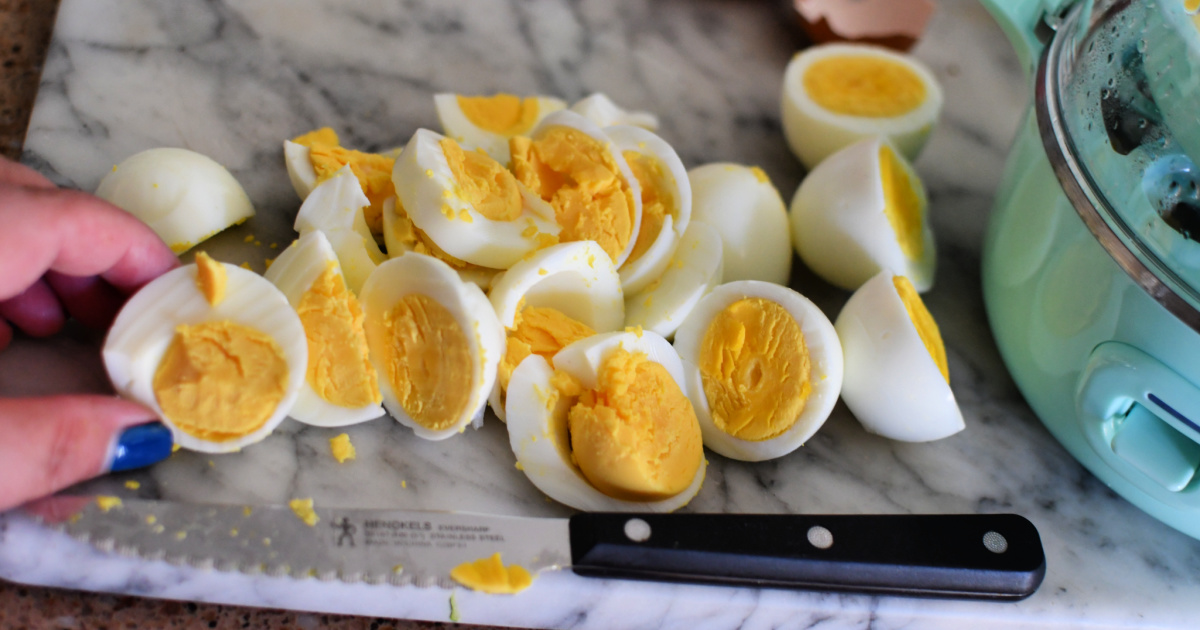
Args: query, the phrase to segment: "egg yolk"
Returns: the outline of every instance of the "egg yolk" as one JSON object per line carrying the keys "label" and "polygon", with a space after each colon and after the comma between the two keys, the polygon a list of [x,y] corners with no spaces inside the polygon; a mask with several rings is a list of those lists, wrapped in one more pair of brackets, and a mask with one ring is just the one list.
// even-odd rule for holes
{"label": "egg yolk", "polygon": [[536,139],[520,136],[510,139],[512,171],[519,180],[552,206],[561,229],[558,239],[562,242],[589,240],[597,242],[613,261],[617,261],[633,237],[636,208],[632,193],[607,145],[578,130],[563,126],[553,126]]}
{"label": "egg yolk", "polygon": [[587,480],[599,491],[614,498],[637,501],[661,500],[678,494],[689,486],[703,461],[702,439],[698,421],[688,398],[663,366],[648,360],[645,354],[616,349],[606,357],[599,371],[599,389],[583,391],[568,413],[571,449],[576,463]]}
{"label": "egg yolk", "polygon": [[305,499],[294,499],[289,501],[289,506],[295,515],[307,525],[313,527],[320,520],[314,509],[314,503],[312,498]]}
{"label": "egg yolk", "polygon": [[384,317],[383,324],[389,332],[390,343],[379,349],[388,381],[401,406],[414,421],[429,430],[442,430],[451,427],[460,419],[468,404],[474,370],[467,337],[449,309],[424,294],[407,294]]}
{"label": "egg yolk", "polygon": [[949,383],[947,356],[938,326],[909,279],[904,276],[893,276],[893,284],[903,303],[910,319],[913,323],[922,341],[947,383]]}
{"label": "egg yolk", "polygon": [[676,203],[666,182],[671,175],[664,172],[661,162],[652,156],[632,151],[625,151],[623,155],[640,186],[642,206],[642,222],[633,248],[627,262],[638,260],[657,239],[662,229],[665,218],[676,207]]}
{"label": "egg yolk", "polygon": [[520,216],[523,204],[515,176],[483,151],[464,151],[453,139],[445,138],[439,142],[454,177],[459,198],[468,203],[483,216],[494,221],[512,221]]}
{"label": "egg yolk", "polygon": [[325,270],[302,296],[296,308],[306,334],[308,349],[306,380],[318,396],[330,403],[342,407],[354,408],[379,403],[381,399],[376,373],[369,360],[368,349],[363,325],[364,317],[359,301],[347,288],[334,263],[330,260]]}
{"label": "egg yolk", "polygon": [[537,354],[548,361],[563,348],[581,339],[595,335],[595,330],[551,307],[525,307],[518,314],[513,328],[507,332],[506,353],[502,358],[498,370],[498,377],[502,390],[506,390],[513,371],[524,359],[532,354]]}
{"label": "egg yolk", "polygon": [[385,201],[396,194],[391,175],[395,159],[382,155],[347,149],[341,146],[337,134],[331,128],[325,127],[297,137],[291,141],[310,148],[310,161],[317,175],[317,182],[321,183],[335,175],[340,169],[348,164],[358,180],[371,205],[364,210],[364,217],[369,228],[375,234],[382,234],[382,208]]}
{"label": "egg yolk", "polygon": [[212,321],[191,326],[180,325],[156,371],[152,385],[156,399],[164,414],[177,428],[195,437],[214,442],[226,441],[250,434],[264,426],[283,398],[287,387],[288,367],[281,349],[274,339],[261,331],[228,321]]}
{"label": "egg yolk", "polygon": [[197,286],[210,306],[216,307],[225,298],[227,282],[227,274],[223,265],[213,259],[206,252],[198,252],[195,258],[195,263],[197,267]]}
{"label": "egg yolk", "polygon": [[808,96],[822,108],[842,115],[879,118],[900,116],[918,107],[926,99],[926,88],[920,77],[909,67],[895,60],[865,55],[843,55],[827,57],[813,62],[803,76],[804,89]]}
{"label": "egg yolk", "polygon": [[778,303],[762,298],[745,298],[729,305],[714,317],[703,337],[698,360],[704,390],[715,426],[734,437],[749,441],[762,441],[778,436],[793,426],[803,410],[810,391],[811,361],[802,332],[794,317]]}
{"label": "egg yolk", "polygon": [[457,103],[464,116],[474,125],[483,130],[508,137],[528,132],[538,120],[539,104],[537,99],[531,97],[523,99],[515,95],[502,93],[491,96],[456,96]]}
{"label": "egg yolk", "polygon": [[897,237],[897,241],[904,255],[911,260],[916,260],[922,257],[924,250],[922,235],[922,207],[921,200],[906,170],[890,147],[883,145],[879,151],[880,174],[884,195],[884,212]]}
{"label": "egg yolk", "polygon": [[452,569],[450,575],[455,581],[471,589],[492,594],[515,594],[530,586],[533,578],[529,571],[518,565],[504,566],[498,552],[489,557],[461,564]]}
{"label": "egg yolk", "polygon": [[349,434],[342,433],[329,440],[332,455],[339,463],[343,463],[348,460],[356,458],[356,450],[350,439]]}

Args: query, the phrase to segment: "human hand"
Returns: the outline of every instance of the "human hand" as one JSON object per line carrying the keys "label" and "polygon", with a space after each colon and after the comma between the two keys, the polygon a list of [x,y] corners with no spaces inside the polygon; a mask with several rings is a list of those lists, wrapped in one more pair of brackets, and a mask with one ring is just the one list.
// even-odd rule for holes
{"label": "human hand", "polygon": [[[0,352],[11,342],[14,327],[35,338],[55,334],[70,316],[93,328],[107,328],[127,296],[147,282],[178,265],[178,259],[147,226],[115,206],[83,192],[61,189],[32,169],[0,157]],[[0,511],[105,472],[147,465],[170,455],[171,433],[144,407],[111,395],[60,395],[0,400]]]}

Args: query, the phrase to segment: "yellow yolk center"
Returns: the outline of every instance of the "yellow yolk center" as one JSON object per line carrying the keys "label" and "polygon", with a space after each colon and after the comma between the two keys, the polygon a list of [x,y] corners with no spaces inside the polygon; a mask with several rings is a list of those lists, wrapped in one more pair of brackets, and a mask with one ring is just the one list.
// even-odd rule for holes
{"label": "yellow yolk center", "polygon": [[215,442],[226,441],[253,433],[265,424],[284,397],[288,378],[288,367],[281,349],[274,339],[260,331],[227,320],[180,326],[155,372],[152,386],[158,403],[169,420],[182,431],[199,438]]}
{"label": "yellow yolk center", "polygon": [[893,283],[904,305],[910,319],[913,323],[922,341],[947,383],[949,383],[948,364],[944,345],[937,324],[927,309],[918,293],[907,277],[903,276],[893,276]]}
{"label": "yellow yolk center", "polygon": [[511,138],[512,171],[521,182],[553,206],[561,230],[558,240],[565,242],[595,240],[614,262],[618,260],[633,236],[635,208],[632,192],[606,145],[575,129],[556,125],[540,135],[536,140],[521,136]]}
{"label": "yellow yolk center", "polygon": [[890,147],[883,145],[879,152],[880,173],[884,196],[884,212],[896,235],[897,241],[904,255],[911,260],[921,259],[924,251],[922,235],[922,207],[921,200],[906,170]]}
{"label": "yellow yolk center", "polygon": [[703,460],[702,441],[698,420],[688,398],[663,366],[648,360],[645,355],[618,349],[605,358],[599,373],[599,389],[583,391],[568,414],[571,449],[579,469],[592,485],[605,494],[619,499],[639,501],[659,500],[676,495],[690,485]]}
{"label": "yellow yolk center", "polygon": [[498,552],[489,557],[461,564],[452,569],[450,575],[455,581],[471,589],[492,594],[515,594],[530,586],[533,578],[529,571],[518,565],[504,566]]}
{"label": "yellow yolk center", "polygon": [[403,297],[393,309],[385,315],[384,324],[390,331],[391,341],[381,350],[387,378],[398,401],[408,415],[420,425],[431,430],[442,430],[453,426],[460,418],[468,405],[474,370],[467,337],[451,312],[443,305],[423,294],[410,294]]}
{"label": "yellow yolk center", "polygon": [[194,260],[197,267],[197,286],[210,306],[216,306],[223,301],[226,293],[227,279],[227,274],[223,265],[213,259],[206,252],[198,252]]}
{"label": "yellow yolk center", "polygon": [[522,98],[509,94],[497,94],[489,97],[479,96],[471,97],[459,95],[456,100],[461,111],[471,123],[482,130],[509,137],[528,132],[538,120],[539,106],[536,98]]}
{"label": "yellow yolk center", "polygon": [[518,313],[514,328],[508,331],[505,354],[501,360],[498,371],[498,377],[502,390],[506,390],[513,371],[524,359],[532,354],[536,354],[549,361],[561,349],[578,340],[594,335],[595,331],[585,324],[571,318],[555,309],[547,307],[527,307]]}
{"label": "yellow yolk center", "polygon": [[368,349],[363,326],[364,316],[358,300],[346,287],[342,276],[338,274],[333,262],[329,262],[326,269],[303,295],[296,309],[306,334],[308,349],[306,380],[318,396],[336,406],[354,408],[379,403],[381,399],[376,373],[369,360]]}
{"label": "yellow yolk center", "polygon": [[521,215],[522,199],[515,177],[495,160],[482,151],[464,151],[453,139],[443,138],[440,144],[456,182],[458,196],[486,218],[495,221],[513,221]]}
{"label": "yellow yolk center", "polygon": [[733,303],[716,315],[703,337],[698,360],[704,390],[715,426],[738,439],[760,441],[778,436],[793,426],[803,410],[810,391],[811,361],[802,332],[794,317],[779,304],[762,298],[746,298]]}
{"label": "yellow yolk center", "polygon": [[918,107],[926,99],[926,88],[918,75],[907,66],[894,60],[864,55],[845,55],[828,57],[813,62],[806,71],[803,80],[805,93],[822,108],[842,115],[879,118],[900,116]]}
{"label": "yellow yolk center", "polygon": [[641,188],[642,220],[638,235],[630,255],[627,261],[634,261],[640,258],[657,239],[662,229],[665,218],[677,206],[669,187],[664,184],[670,175],[664,172],[661,162],[651,156],[633,151],[625,151],[623,155]]}
{"label": "yellow yolk center", "polygon": [[362,187],[364,193],[370,201],[370,206],[363,211],[366,222],[373,233],[382,234],[382,208],[385,201],[396,194],[391,175],[395,159],[387,156],[362,152],[341,147],[337,133],[326,127],[296,137],[291,141],[310,148],[310,161],[317,175],[317,183],[322,182],[335,175],[337,171],[348,164]]}

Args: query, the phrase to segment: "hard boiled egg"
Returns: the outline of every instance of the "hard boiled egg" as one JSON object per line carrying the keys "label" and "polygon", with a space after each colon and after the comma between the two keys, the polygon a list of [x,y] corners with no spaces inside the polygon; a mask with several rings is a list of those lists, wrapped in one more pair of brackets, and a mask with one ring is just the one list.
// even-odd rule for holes
{"label": "hard boiled egg", "polygon": [[617,125],[633,125],[655,132],[659,126],[659,119],[653,114],[648,112],[627,110],[619,106],[609,97],[602,93],[594,93],[574,103],[571,107],[571,111],[580,114],[602,128]]}
{"label": "hard boiled egg", "polygon": [[792,256],[786,207],[778,191],[761,169],[730,163],[711,163],[693,169],[687,173],[692,186],[692,220],[705,223],[716,229],[723,243],[724,282],[747,279],[786,284],[790,273]]}
{"label": "hard boiled egg", "polygon": [[348,286],[357,293],[367,277],[379,263],[386,259],[365,221],[364,209],[371,203],[363,191],[358,179],[348,165],[344,166],[332,176],[317,185],[300,206],[294,225],[295,230],[302,235],[314,230],[320,230],[324,233],[339,256]]}
{"label": "hard boiled egg", "polygon": [[667,341],[651,332],[598,334],[570,345],[554,356],[552,364],[540,356],[528,356],[514,372],[507,401],[509,441],[521,469],[533,484],[554,500],[577,509],[589,511],[671,511],[683,506],[699,491],[706,468],[699,425],[687,397],[680,360]]}
{"label": "hard boiled egg", "polygon": [[674,335],[679,326],[703,296],[721,283],[723,272],[722,242],[716,231],[705,223],[691,222],[663,273],[647,287],[638,293],[626,296],[625,303],[626,326],[644,328],[669,339]]}
{"label": "hard boiled egg", "polygon": [[364,220],[373,234],[382,233],[382,203],[396,194],[390,178],[395,155],[369,153],[343,148],[335,131],[327,127],[307,133],[284,143],[285,164],[294,189],[303,201],[316,186],[334,176],[344,167],[349,167],[359,182],[363,192],[370,201],[364,211]]}
{"label": "hard boiled egg", "polygon": [[914,160],[922,149],[939,115],[943,99],[940,87],[932,73],[913,57],[879,47],[862,44],[826,44],[811,47],[795,55],[785,71],[782,93],[782,117],[785,134],[790,148],[808,169],[812,169],[828,156],[849,145],[869,137],[884,136],[909,160]]}
{"label": "hard boiled egg", "polygon": [[146,224],[177,254],[186,251],[198,243],[233,225],[241,223],[255,214],[252,203],[239,183],[225,168],[207,156],[182,148],[154,148],[133,155],[116,166],[102,180],[95,194],[129,212]]}
{"label": "hard boiled egg", "polygon": [[526,135],[547,115],[565,108],[567,104],[560,99],[544,96],[519,97],[511,94],[501,93],[488,96],[472,96],[447,93],[434,95],[436,111],[442,126],[443,134],[453,139],[466,149],[481,149],[503,166],[509,163],[509,138],[519,135]]}
{"label": "hard boiled egg", "polygon": [[949,382],[946,353],[937,325],[907,278],[883,270],[864,284],[849,299],[838,316],[836,326],[845,355],[845,378],[841,394],[846,405],[868,431],[896,440],[919,442],[941,439],[962,430],[965,425]]}
{"label": "hard boiled egg", "polygon": [[236,266],[217,262],[201,252],[194,263],[172,270],[143,287],[125,304],[109,332],[102,350],[105,366],[117,392],[140,403],[155,412],[171,430],[176,444],[191,450],[218,453],[234,451],[265,438],[286,417],[301,389],[307,362],[307,344],[302,323],[282,293],[262,276]]}
{"label": "hard boiled egg", "polygon": [[384,262],[370,275],[360,295],[365,315],[364,325],[372,363],[378,371],[384,406],[400,423],[413,429],[419,437],[436,441],[460,432],[475,419],[482,419],[483,407],[492,388],[504,344],[504,331],[483,292],[476,285],[463,282],[451,267],[432,257],[413,252]]}
{"label": "hard boiled egg", "polygon": [[728,457],[748,461],[759,461],[780,457],[798,448],[822,426],[835,405],[843,380],[843,355],[833,325],[811,301],[787,287],[756,281],[740,281],[721,285],[701,299],[677,331],[674,342],[684,365],[689,395],[700,421],[706,447]]}
{"label": "hard boiled egg", "polygon": [[314,230],[302,236],[279,255],[263,276],[282,292],[300,317],[307,338],[308,360],[305,380],[297,399],[288,416],[306,424],[329,427],[349,425],[378,417],[384,414],[375,370],[370,361],[363,325],[363,313],[358,299],[346,286],[334,248],[322,232]]}
{"label": "hard boiled egg", "polygon": [[825,160],[805,178],[792,200],[790,218],[793,243],[798,254],[808,267],[828,282],[848,290],[854,290],[883,269],[890,269],[909,278],[918,291],[924,292],[933,286],[936,260],[935,245],[928,218],[928,204],[923,185],[910,164],[885,141],[875,138],[851,145]]}

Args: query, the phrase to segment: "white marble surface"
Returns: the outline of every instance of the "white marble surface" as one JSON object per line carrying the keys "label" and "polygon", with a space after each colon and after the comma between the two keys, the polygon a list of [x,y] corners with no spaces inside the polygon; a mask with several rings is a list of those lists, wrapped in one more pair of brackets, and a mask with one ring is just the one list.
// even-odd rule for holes
{"label": "white marble surface", "polygon": [[[143,148],[174,144],[206,153],[229,167],[249,191],[260,215],[217,240],[217,257],[240,257],[261,270],[271,242],[287,243],[297,203],[282,165],[280,141],[321,125],[333,126],[350,146],[375,151],[402,144],[417,126],[437,126],[431,97],[434,91],[548,93],[572,100],[599,89],[627,106],[658,112],[663,134],[690,167],[714,160],[760,164],[788,199],[804,174],[782,138],[777,104],[782,70],[800,40],[780,2],[740,0],[518,1],[266,1],[181,3],[158,0],[65,0],[27,139],[24,160],[63,184],[91,191],[114,163]],[[454,590],[463,623],[578,628],[652,627],[997,628],[1015,625],[1193,627],[1200,614],[1200,544],[1154,520],[1106,489],[1058,446],[1020,398],[997,353],[984,316],[979,275],[981,242],[1004,155],[1029,93],[1013,54],[992,20],[973,0],[941,0],[927,36],[914,52],[931,66],[947,91],[944,117],[917,166],[929,190],[939,249],[938,285],[925,297],[947,343],[952,382],[968,425],[965,432],[933,444],[902,444],[867,435],[842,405],[804,448],[778,461],[746,465],[710,454],[709,476],[690,511],[835,513],[1018,512],[1039,526],[1049,560],[1045,583],[1033,597],[1011,604],[873,597],[589,580],[569,575],[545,575],[519,597],[497,597]],[[516,469],[500,422],[439,443],[423,442],[389,419],[349,428],[360,457],[340,466],[329,455],[326,440],[340,430],[305,428],[288,420],[273,437],[238,454],[215,456],[181,452],[151,469],[97,481],[88,488],[129,495],[125,479],[141,481],[138,496],[192,502],[273,504],[304,495],[325,506],[454,509],[513,514],[562,515],[568,511],[542,498]],[[12,514],[0,515],[0,577],[20,582],[167,598],[446,621],[451,591],[328,583],[209,572],[106,555]],[[0,394],[104,389],[93,338],[70,334],[49,344],[21,341],[0,355]],[[834,316],[847,295],[822,283],[796,263],[792,284]],[[244,249],[248,233],[264,242],[261,249]]]}

